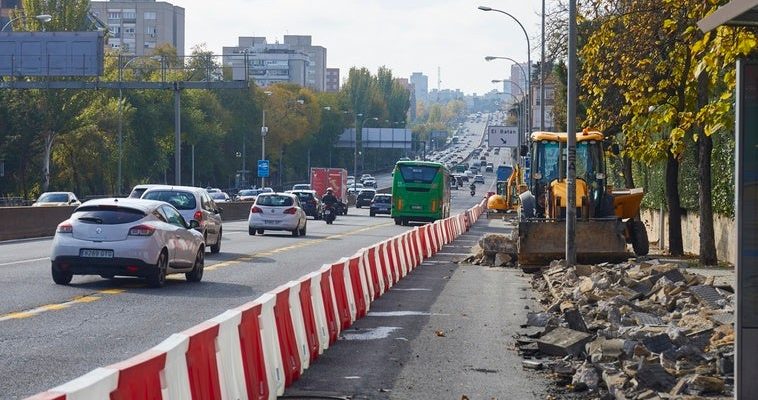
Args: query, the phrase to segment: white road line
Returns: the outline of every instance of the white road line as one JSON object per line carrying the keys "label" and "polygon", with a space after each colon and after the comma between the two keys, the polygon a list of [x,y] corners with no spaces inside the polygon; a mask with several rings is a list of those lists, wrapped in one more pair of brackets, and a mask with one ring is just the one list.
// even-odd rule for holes
{"label": "white road line", "polygon": [[431,291],[431,289],[425,288],[391,288],[392,291]]}
{"label": "white road line", "polygon": [[6,266],[10,265],[27,263],[32,262],[47,260],[49,260],[49,257],[44,257],[42,258],[30,259],[15,261],[12,262],[0,263],[0,266]]}
{"label": "white road line", "polygon": [[393,312],[369,312],[366,316],[375,317],[385,317],[406,316],[445,316],[450,314],[431,313],[427,312],[415,311],[395,311]]}
{"label": "white road line", "polygon": [[384,339],[388,337],[393,332],[402,328],[398,327],[376,327],[378,328],[369,329],[356,333],[350,332],[341,334],[343,340],[371,340]]}

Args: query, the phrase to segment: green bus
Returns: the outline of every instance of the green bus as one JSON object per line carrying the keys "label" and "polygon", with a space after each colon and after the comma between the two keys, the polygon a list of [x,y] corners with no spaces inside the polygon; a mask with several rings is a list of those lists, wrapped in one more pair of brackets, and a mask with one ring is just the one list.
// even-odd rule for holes
{"label": "green bus", "polygon": [[451,196],[449,182],[450,174],[447,168],[441,163],[420,161],[398,161],[395,166],[393,173],[393,180],[392,191],[393,203],[391,211],[391,216],[397,225],[408,225],[409,221],[433,221],[449,217],[451,204],[449,200]]}

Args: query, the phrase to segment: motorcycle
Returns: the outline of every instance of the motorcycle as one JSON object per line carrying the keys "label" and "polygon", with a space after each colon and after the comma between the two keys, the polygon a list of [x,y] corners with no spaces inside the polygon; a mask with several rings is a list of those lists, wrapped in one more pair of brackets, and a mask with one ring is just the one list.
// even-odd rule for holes
{"label": "motorcycle", "polygon": [[328,206],[324,208],[323,213],[323,218],[327,224],[332,224],[336,218],[336,213],[333,207],[332,206]]}

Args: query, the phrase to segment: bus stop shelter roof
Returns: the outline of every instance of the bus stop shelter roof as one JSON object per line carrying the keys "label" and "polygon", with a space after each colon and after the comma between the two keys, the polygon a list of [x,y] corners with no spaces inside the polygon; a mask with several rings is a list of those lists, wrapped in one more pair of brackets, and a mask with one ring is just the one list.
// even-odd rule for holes
{"label": "bus stop shelter roof", "polygon": [[701,20],[697,23],[699,28],[704,32],[708,32],[722,25],[741,26],[758,26],[758,0],[733,0],[728,3],[720,7],[714,12]]}

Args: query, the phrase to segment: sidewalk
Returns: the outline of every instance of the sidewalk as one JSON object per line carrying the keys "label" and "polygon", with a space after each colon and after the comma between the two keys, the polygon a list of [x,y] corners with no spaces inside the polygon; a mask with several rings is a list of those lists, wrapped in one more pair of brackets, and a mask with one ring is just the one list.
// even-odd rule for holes
{"label": "sidewalk", "polygon": [[472,229],[429,259],[371,305],[368,316],[358,321],[349,329],[341,333],[340,340],[324,353],[285,393],[286,398],[319,398],[315,397],[367,399],[463,399],[545,399],[548,384],[544,376],[522,368],[521,359],[515,350],[514,336],[524,322],[526,313],[537,308],[527,276],[517,269],[496,268],[454,263],[465,258],[481,236],[489,232],[503,232],[502,221],[481,218]]}

